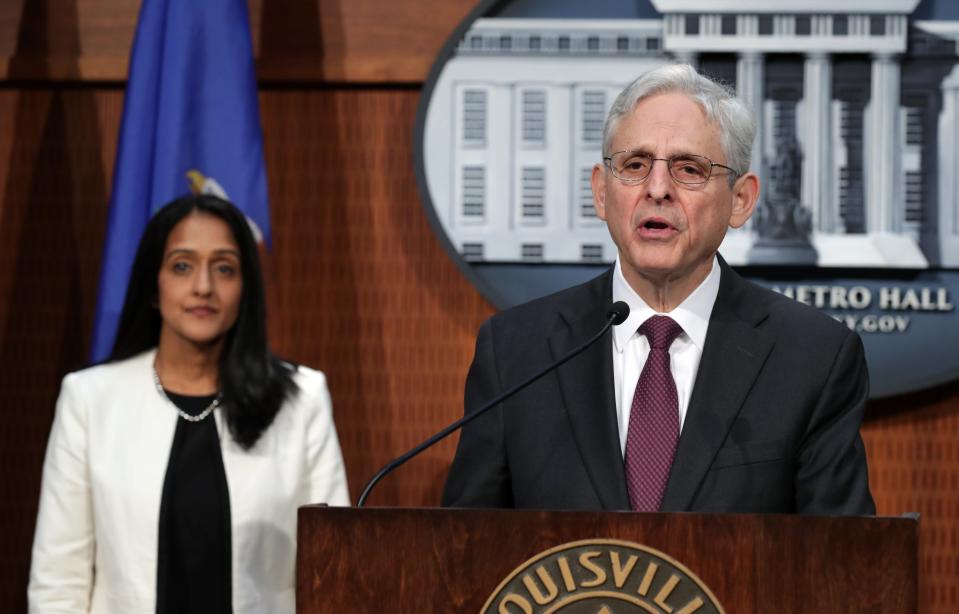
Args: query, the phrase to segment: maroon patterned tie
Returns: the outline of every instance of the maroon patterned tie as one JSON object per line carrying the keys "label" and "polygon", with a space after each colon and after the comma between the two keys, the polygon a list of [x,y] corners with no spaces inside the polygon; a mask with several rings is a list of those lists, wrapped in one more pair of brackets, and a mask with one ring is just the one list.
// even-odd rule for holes
{"label": "maroon patterned tie", "polygon": [[669,346],[684,330],[670,317],[657,315],[649,318],[639,327],[639,332],[647,337],[650,345],[650,352],[637,383],[631,407],[625,450],[625,469],[630,500],[632,509],[639,511],[658,511],[669,475],[679,435],[678,394],[670,369]]}

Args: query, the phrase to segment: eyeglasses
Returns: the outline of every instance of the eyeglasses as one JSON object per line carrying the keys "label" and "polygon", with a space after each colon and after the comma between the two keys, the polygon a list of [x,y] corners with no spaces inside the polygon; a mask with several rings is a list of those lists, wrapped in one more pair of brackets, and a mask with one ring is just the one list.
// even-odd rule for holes
{"label": "eyeglasses", "polygon": [[638,183],[647,179],[651,172],[654,162],[660,160],[666,163],[670,176],[678,183],[690,186],[701,186],[710,180],[713,167],[722,167],[737,177],[741,174],[733,168],[714,162],[703,156],[688,154],[683,154],[668,158],[656,158],[646,153],[634,151],[620,151],[603,158],[612,175],[624,183]]}

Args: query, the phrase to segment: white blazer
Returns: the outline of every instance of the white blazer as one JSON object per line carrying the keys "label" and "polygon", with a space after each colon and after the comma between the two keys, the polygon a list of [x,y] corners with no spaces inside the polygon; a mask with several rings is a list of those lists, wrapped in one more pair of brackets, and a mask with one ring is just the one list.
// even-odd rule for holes
{"label": "white blazer", "polygon": [[[138,614],[155,614],[156,603],[158,537],[161,496],[178,413],[156,390],[151,373],[155,350],[121,362],[97,366],[65,376],[46,453],[28,591],[29,611],[36,614],[49,612]],[[332,415],[331,402],[323,373],[301,366],[293,377],[301,391],[283,407],[252,449],[246,452],[231,438],[219,411],[215,412],[230,500],[233,612],[238,613],[292,613],[295,608],[295,564],[297,507],[322,502],[334,505],[350,505],[345,473]]]}

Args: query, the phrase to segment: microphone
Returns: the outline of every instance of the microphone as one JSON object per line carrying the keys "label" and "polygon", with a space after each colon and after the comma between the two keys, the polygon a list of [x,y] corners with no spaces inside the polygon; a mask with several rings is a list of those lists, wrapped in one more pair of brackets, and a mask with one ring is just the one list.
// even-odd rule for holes
{"label": "microphone", "polygon": [[617,301],[611,305],[610,309],[606,313],[607,318],[611,321],[612,325],[618,325],[623,323],[628,317],[630,313],[630,309],[627,303],[623,301]]}
{"label": "microphone", "polygon": [[357,502],[357,507],[363,507],[374,486],[386,475],[410,459],[438,442],[539,379],[581,353],[601,338],[612,326],[621,324],[626,320],[630,312],[629,306],[624,301],[616,301],[606,312],[607,321],[600,331],[581,345],[522,382],[516,385],[473,412],[462,417],[410,450],[383,466],[366,484]]}

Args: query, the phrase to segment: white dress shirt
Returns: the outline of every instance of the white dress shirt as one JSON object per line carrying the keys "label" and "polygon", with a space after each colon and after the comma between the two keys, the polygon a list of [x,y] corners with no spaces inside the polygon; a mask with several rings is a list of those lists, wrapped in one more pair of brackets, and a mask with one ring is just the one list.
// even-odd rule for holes
{"label": "white dress shirt", "polygon": [[[638,328],[650,317],[657,314],[632,288],[624,278],[619,258],[617,258],[613,278],[613,301],[624,301],[629,305],[630,313],[626,321],[614,328],[612,345],[614,380],[621,451],[624,453],[634,391],[650,350],[647,338],[638,332]],[[665,314],[678,323],[684,331],[670,346],[670,369],[676,384],[678,401],[680,433],[683,426],[701,358],[711,313],[718,293],[721,273],[717,258],[714,256],[712,269],[705,279],[683,302],[670,312]]]}

